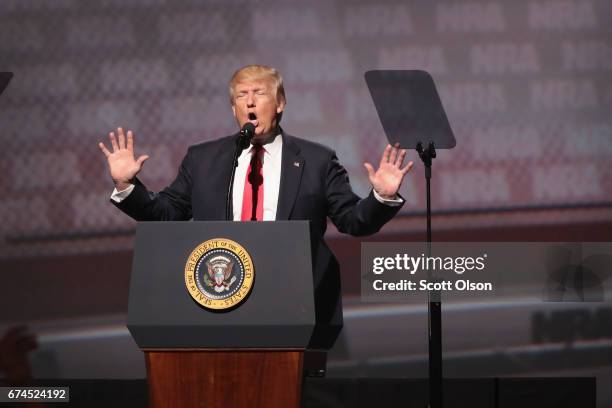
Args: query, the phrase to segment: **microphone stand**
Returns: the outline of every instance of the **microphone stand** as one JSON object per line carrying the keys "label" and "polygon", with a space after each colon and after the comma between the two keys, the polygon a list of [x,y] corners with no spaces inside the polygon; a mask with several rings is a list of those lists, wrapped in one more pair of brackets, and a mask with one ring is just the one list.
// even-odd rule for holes
{"label": "microphone stand", "polygon": [[235,176],[235,172],[238,165],[238,159],[243,150],[249,147],[250,141],[254,134],[254,128],[252,124],[250,128],[247,123],[239,133],[236,139],[234,153],[232,163],[232,169],[226,199],[226,220],[230,221],[233,220],[232,209],[233,188]]}

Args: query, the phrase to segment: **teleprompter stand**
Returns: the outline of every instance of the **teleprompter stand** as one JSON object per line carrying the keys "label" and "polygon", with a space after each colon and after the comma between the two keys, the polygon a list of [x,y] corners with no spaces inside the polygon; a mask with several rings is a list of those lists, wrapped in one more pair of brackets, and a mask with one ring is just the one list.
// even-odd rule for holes
{"label": "teleprompter stand", "polygon": [[[133,265],[130,286],[127,326],[132,336],[145,355],[150,407],[259,407],[298,408],[300,403],[305,351],[318,331],[338,333],[316,319],[311,256],[309,223],[304,221],[249,222],[194,221],[190,222],[142,222],[137,225]],[[194,299],[189,288],[214,286],[215,281],[206,277],[216,258],[235,259],[232,268],[249,268],[236,259],[244,259],[243,254],[233,258],[229,241],[239,243],[250,257],[254,271],[252,289],[237,306],[222,310],[209,310]],[[201,261],[193,261],[203,253],[208,253],[206,248],[219,248],[217,252]]]}
{"label": "teleprompter stand", "polygon": [[[427,217],[427,256],[431,256],[431,207],[430,184],[432,173],[432,162],[436,155],[436,149],[451,149],[457,144],[436,89],[433,79],[427,72],[418,70],[376,70],[366,72],[365,78],[387,138],[391,145],[399,144],[401,148],[415,149],[423,162],[425,169]],[[442,408],[442,334],[441,297],[439,291],[428,291],[428,333],[429,355],[429,408]]]}

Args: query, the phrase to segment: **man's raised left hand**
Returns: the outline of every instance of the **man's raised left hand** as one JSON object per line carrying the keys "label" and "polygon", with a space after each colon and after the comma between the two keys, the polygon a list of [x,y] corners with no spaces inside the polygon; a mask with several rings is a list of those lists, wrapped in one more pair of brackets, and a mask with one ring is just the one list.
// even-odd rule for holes
{"label": "man's raised left hand", "polygon": [[402,167],[403,162],[406,155],[406,149],[399,149],[399,142],[393,146],[387,145],[382,155],[378,170],[374,170],[373,166],[369,163],[364,163],[370,181],[374,189],[379,196],[385,199],[395,199],[405,175],[410,171],[413,166],[413,161],[408,162],[406,166]]}

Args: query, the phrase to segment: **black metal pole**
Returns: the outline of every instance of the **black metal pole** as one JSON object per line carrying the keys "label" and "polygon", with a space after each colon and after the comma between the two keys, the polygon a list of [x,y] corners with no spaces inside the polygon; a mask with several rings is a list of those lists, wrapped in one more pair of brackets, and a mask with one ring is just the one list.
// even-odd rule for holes
{"label": "black metal pole", "polygon": [[226,220],[230,221],[233,220],[233,207],[232,203],[233,193],[233,188],[235,176],[236,167],[238,166],[238,159],[243,150],[248,147],[250,142],[248,138],[242,133],[239,133],[235,142],[235,146],[232,163],[232,169],[226,197]]}
{"label": "black metal pole", "polygon": [[[441,296],[439,291],[430,291],[428,294],[428,337],[429,369],[429,402],[428,406],[431,408],[442,408],[443,404],[442,393],[443,389],[442,384],[442,330],[441,307]],[[426,256],[430,258],[431,254],[432,231],[431,224],[431,189],[432,161],[436,156],[435,147],[432,141],[425,150],[419,141],[416,149],[425,166],[427,219],[427,241]]]}

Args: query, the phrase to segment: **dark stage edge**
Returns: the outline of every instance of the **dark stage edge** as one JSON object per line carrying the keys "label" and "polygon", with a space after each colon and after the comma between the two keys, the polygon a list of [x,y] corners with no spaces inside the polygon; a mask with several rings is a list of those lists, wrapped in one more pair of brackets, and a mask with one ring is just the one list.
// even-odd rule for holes
{"label": "dark stage edge", "polygon": [[[468,407],[473,408],[507,408],[512,407],[563,408],[567,407],[596,408],[596,380],[591,377],[566,377],[560,378],[444,379],[444,408]],[[302,408],[339,407],[376,408],[387,407],[425,408],[428,392],[427,379],[387,379],[357,378],[350,379],[332,378],[306,378],[304,382],[302,404]],[[114,406],[147,407],[148,401],[146,380],[37,380],[31,383],[32,386],[70,386],[70,403],[46,403],[44,407],[110,407]],[[12,406],[29,406],[26,404],[13,404]],[[0,403],[0,407],[9,405]]]}

